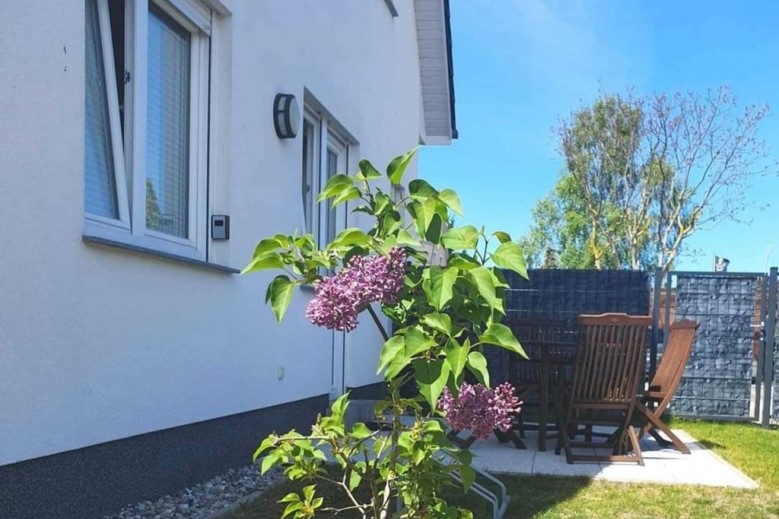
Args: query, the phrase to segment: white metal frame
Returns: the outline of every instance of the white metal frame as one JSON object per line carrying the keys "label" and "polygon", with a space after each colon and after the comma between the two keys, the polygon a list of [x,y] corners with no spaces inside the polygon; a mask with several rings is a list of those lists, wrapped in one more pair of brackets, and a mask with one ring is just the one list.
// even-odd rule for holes
{"label": "white metal frame", "polygon": [[[313,234],[320,247],[328,241],[328,228],[330,223],[334,222],[335,234],[347,227],[348,204],[344,204],[331,211],[329,202],[318,204],[315,200],[329,179],[328,162],[328,153],[333,152],[336,156],[336,173],[348,173],[351,166],[350,147],[356,143],[340,130],[340,125],[325,111],[306,105],[304,111],[304,121],[310,124],[313,129],[311,150],[303,150],[308,155],[307,160],[311,170],[305,173],[312,188],[310,199],[302,198],[303,210],[302,215],[304,232]],[[330,398],[335,399],[345,391],[345,357],[346,337],[344,332],[333,332],[331,342],[331,363]],[[305,214],[306,210],[311,211],[311,226],[307,225]]]}
{"label": "white metal frame", "polygon": [[[313,130],[310,142],[310,150],[304,149],[303,153],[308,155],[307,160],[308,171],[303,172],[310,187],[311,191],[307,197],[303,196],[302,203],[303,212],[302,215],[303,223],[302,228],[304,233],[309,233],[318,238],[318,227],[319,223],[318,206],[316,200],[318,194],[321,190],[320,180],[321,158],[321,131],[322,117],[312,110],[307,107],[304,111],[304,123],[303,127],[305,132],[305,123],[309,123]],[[311,213],[311,223],[306,221],[306,212]]]}
{"label": "white metal frame", "polygon": [[195,0],[150,0],[158,7],[191,33],[190,71],[189,197],[187,235],[186,239],[151,230],[146,228],[146,127],[148,105],[147,100],[147,44],[149,4],[142,0],[125,0],[125,59],[132,78],[125,92],[125,141],[122,147],[112,43],[107,0],[97,0],[108,102],[119,216],[118,221],[85,213],[84,233],[90,235],[191,258],[205,260],[207,233],[207,209],[206,204],[207,178],[209,61],[210,57],[209,40],[211,33],[210,12]]}

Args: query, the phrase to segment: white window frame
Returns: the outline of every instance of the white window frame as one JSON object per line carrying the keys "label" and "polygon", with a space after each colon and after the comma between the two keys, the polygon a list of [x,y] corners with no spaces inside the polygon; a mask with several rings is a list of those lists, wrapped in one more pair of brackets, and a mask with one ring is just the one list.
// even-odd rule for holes
{"label": "white window frame", "polygon": [[[336,173],[347,173],[350,166],[350,149],[353,144],[351,140],[340,131],[332,118],[306,105],[304,112],[304,120],[313,126],[313,141],[312,157],[308,157],[308,161],[313,164],[312,173],[314,179],[310,179],[312,188],[311,207],[305,208],[306,200],[301,200],[303,207],[302,215],[304,232],[313,235],[318,245],[323,246],[326,241],[330,222],[334,220],[336,234],[342,229],[346,227],[346,218],[347,210],[345,205],[337,207],[335,211],[328,211],[328,203],[317,203],[317,198],[329,179],[328,164],[328,151],[335,151],[337,158],[337,164]],[[306,210],[311,211],[312,217],[312,225],[308,227],[305,216]]]}
{"label": "white window frame", "polygon": [[[316,239],[318,237],[319,211],[317,200],[318,195],[321,191],[322,186],[320,182],[321,158],[321,135],[322,117],[307,106],[304,111],[304,123],[303,127],[305,132],[305,123],[309,123],[313,129],[313,134],[311,140],[311,152],[307,159],[307,163],[310,168],[310,171],[301,172],[306,176],[306,180],[309,184],[311,189],[310,200],[302,199],[303,209],[302,215],[303,219],[302,229],[305,234],[313,234]],[[311,225],[306,220],[306,212],[311,213]],[[310,151],[304,148],[303,153],[308,155]],[[303,168],[303,163],[301,160],[301,168]]]}
{"label": "white window frame", "polygon": [[[97,0],[101,42],[109,108],[109,117],[119,218],[115,220],[85,212],[84,234],[193,259],[206,260],[207,222],[208,94],[211,27],[209,10],[195,0],[125,0],[125,68],[130,70],[130,81],[125,86],[124,129],[124,143],[122,143],[109,13],[107,0]],[[189,176],[187,238],[182,238],[146,228],[146,151],[148,26],[149,6],[151,2],[191,33],[190,67]]]}

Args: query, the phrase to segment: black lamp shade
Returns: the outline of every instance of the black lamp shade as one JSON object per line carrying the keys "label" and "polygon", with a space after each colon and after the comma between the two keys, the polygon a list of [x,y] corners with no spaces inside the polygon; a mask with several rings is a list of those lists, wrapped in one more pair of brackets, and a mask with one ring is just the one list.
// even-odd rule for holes
{"label": "black lamp shade", "polygon": [[275,131],[279,139],[288,139],[295,138],[297,134],[299,126],[300,114],[298,104],[294,95],[290,94],[277,94],[274,100],[274,107],[273,111]]}

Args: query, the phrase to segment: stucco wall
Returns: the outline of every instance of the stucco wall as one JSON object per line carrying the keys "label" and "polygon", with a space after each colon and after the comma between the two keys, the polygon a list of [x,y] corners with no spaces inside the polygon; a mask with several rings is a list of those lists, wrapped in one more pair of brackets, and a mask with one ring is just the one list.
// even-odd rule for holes
{"label": "stucco wall", "polygon": [[[284,324],[277,326],[263,300],[268,274],[241,278],[133,253],[83,243],[84,2],[29,1],[8,3],[0,20],[0,214],[3,223],[0,259],[0,465],[98,443],[328,393],[330,372],[330,334],[307,324],[302,314],[310,293],[297,293]],[[239,268],[247,261],[259,237],[300,228],[303,220],[300,196],[301,142],[276,139],[270,114],[275,93],[292,92],[302,101],[307,88],[359,142],[352,155],[367,157],[379,166],[418,143],[420,98],[415,26],[411,0],[395,0],[401,17],[393,18],[382,0],[344,0],[323,6],[319,0],[276,1],[222,0],[232,14],[214,22],[213,103],[210,210],[231,216],[231,240],[211,245],[211,261]],[[346,386],[359,386],[375,382],[375,359],[381,340],[366,325],[346,338]],[[277,380],[277,367],[284,366],[285,378]]]}

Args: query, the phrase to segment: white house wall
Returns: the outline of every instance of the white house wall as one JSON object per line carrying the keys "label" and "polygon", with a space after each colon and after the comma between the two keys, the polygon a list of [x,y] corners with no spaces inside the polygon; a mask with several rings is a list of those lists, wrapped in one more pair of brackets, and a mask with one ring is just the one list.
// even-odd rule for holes
{"label": "white house wall", "polygon": [[[284,324],[277,325],[263,299],[269,275],[237,276],[82,242],[84,125],[84,1],[29,0],[4,3],[0,27],[0,237],[0,465],[153,431],[247,411],[327,393],[330,387],[330,334],[308,324],[303,315],[310,293],[297,293]],[[275,93],[293,93],[301,103],[307,88],[359,142],[351,157],[367,157],[379,165],[416,145],[419,138],[420,81],[412,0],[395,0],[400,16],[393,18],[383,0],[293,1],[222,0],[232,15],[214,19],[210,210],[231,216],[231,239],[211,244],[210,261],[240,269],[248,260],[258,237],[302,228],[301,140],[277,140],[272,123],[272,104]],[[362,328],[347,339],[346,386],[360,386],[376,382],[375,365],[380,340],[365,317]],[[284,368],[284,378],[277,380],[279,366]]]}

